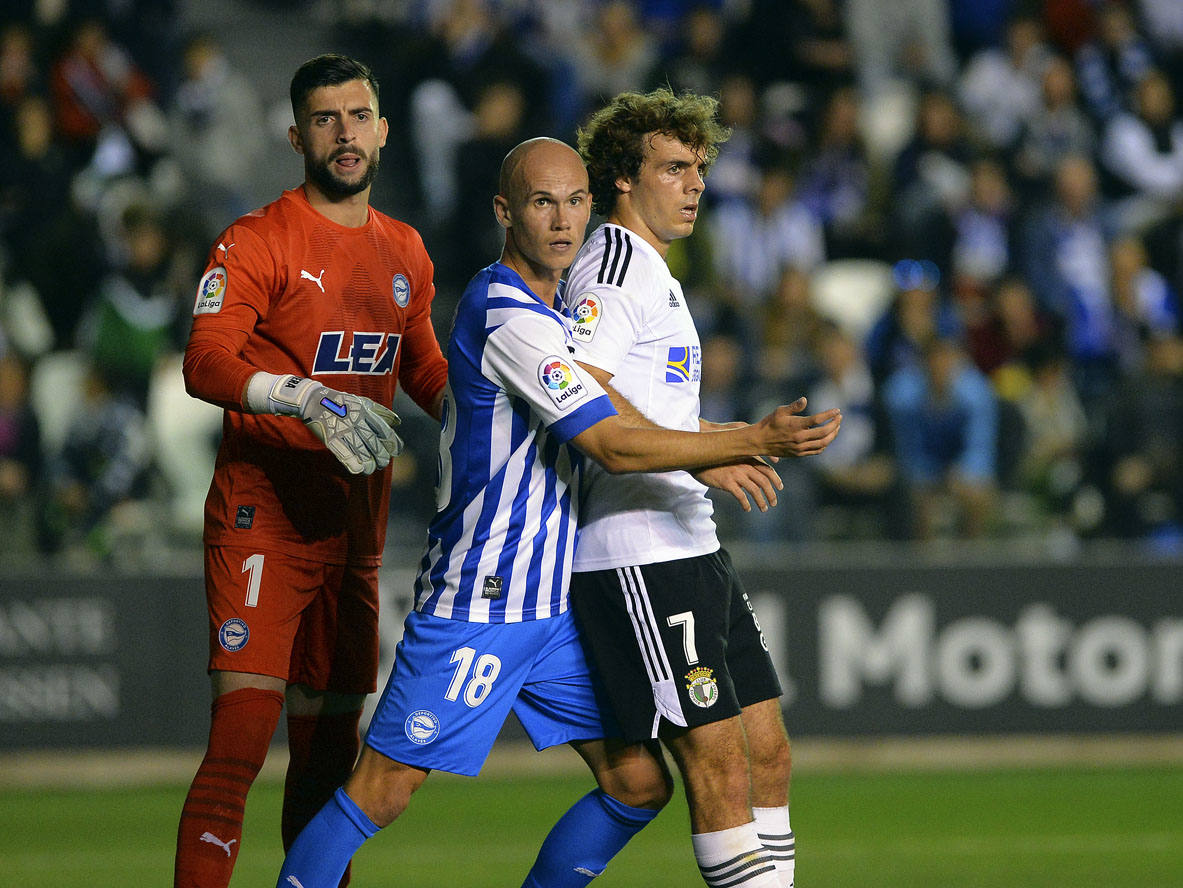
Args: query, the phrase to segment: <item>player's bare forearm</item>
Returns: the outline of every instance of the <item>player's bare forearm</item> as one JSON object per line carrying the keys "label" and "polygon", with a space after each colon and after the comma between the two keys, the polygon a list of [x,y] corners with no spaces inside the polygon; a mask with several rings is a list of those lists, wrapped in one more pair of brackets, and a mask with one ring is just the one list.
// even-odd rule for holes
{"label": "player's bare forearm", "polygon": [[707,434],[654,428],[634,428],[618,415],[605,418],[572,439],[578,448],[613,473],[695,470],[730,463],[767,454],[773,456],[805,456],[821,452],[836,435],[841,422],[841,412],[835,409],[808,416],[799,415],[806,403],[803,397],[793,404],[779,407],[757,423],[739,428]]}

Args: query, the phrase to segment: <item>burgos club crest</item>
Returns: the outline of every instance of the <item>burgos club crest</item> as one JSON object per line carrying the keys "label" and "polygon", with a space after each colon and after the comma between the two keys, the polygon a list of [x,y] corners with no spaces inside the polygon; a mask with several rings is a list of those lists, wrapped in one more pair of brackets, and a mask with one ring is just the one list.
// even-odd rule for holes
{"label": "burgos club crest", "polygon": [[692,703],[701,708],[709,708],[718,700],[718,687],[711,668],[707,667],[696,667],[686,674],[686,686]]}
{"label": "burgos club crest", "polygon": [[552,355],[543,359],[538,368],[539,379],[556,405],[563,411],[586,396],[588,390],[582,381],[576,375],[571,366],[560,357]]}
{"label": "burgos club crest", "polygon": [[573,338],[579,341],[588,341],[592,339],[601,316],[601,305],[599,300],[595,295],[587,294],[582,297],[572,311],[573,327],[572,334]]}

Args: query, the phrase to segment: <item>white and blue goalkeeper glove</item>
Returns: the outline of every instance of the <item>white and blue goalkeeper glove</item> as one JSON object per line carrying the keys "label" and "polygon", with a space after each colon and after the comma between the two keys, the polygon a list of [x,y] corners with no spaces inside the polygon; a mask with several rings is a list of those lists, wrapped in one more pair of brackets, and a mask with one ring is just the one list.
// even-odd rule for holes
{"label": "white and blue goalkeeper glove", "polygon": [[365,397],[332,389],[312,379],[294,376],[259,373],[249,383],[247,396],[248,406],[258,412],[298,416],[352,474],[369,474],[384,469],[403,449],[403,442],[395,431],[401,420],[393,411]]}

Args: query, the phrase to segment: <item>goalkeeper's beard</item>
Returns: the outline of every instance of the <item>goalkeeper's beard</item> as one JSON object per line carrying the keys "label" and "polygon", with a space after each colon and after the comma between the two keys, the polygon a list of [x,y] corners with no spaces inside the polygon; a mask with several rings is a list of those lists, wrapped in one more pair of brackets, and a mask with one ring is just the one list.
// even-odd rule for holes
{"label": "goalkeeper's beard", "polygon": [[[372,154],[362,156],[366,165],[364,173],[356,180],[342,178],[333,172],[333,165],[336,155],[331,156],[321,163],[308,165],[306,175],[327,195],[344,198],[360,193],[371,185],[379,168],[379,149],[375,148]],[[360,153],[354,150],[338,153]]]}

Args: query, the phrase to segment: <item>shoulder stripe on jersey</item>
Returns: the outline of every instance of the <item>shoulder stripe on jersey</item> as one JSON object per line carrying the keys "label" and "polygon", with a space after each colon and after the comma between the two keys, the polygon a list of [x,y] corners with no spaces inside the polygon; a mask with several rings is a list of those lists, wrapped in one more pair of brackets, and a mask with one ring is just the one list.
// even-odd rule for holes
{"label": "shoulder stripe on jersey", "polygon": [[619,228],[610,229],[606,227],[604,231],[605,235],[605,248],[597,283],[608,283],[618,287],[623,286],[623,282],[632,257],[633,249],[629,233]]}
{"label": "shoulder stripe on jersey", "polygon": [[606,227],[603,229],[605,240],[605,246],[602,258],[599,274],[597,278],[597,283],[605,283],[605,276],[609,260],[612,253],[612,230]]}

